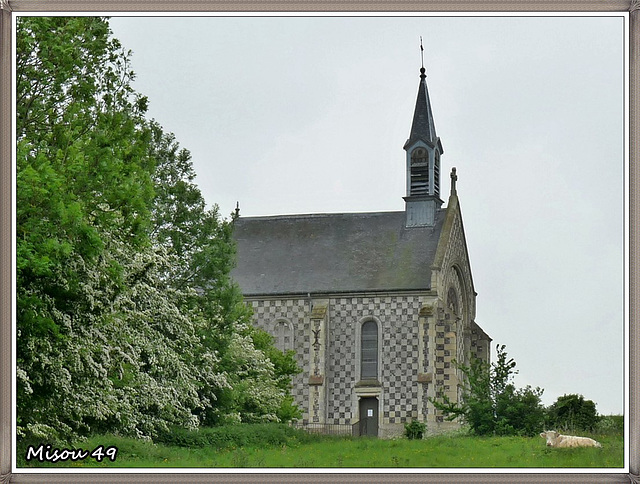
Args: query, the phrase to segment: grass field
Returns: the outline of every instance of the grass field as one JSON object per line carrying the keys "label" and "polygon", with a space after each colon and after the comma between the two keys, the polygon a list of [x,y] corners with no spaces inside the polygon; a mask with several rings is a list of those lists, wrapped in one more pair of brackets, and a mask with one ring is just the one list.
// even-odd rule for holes
{"label": "grass field", "polygon": [[623,467],[624,446],[621,435],[592,435],[603,444],[603,448],[556,449],[546,447],[543,438],[509,437],[491,437],[483,438],[461,435],[431,437],[421,440],[384,440],[364,438],[327,438],[298,440],[294,438],[285,443],[255,446],[230,446],[221,450],[209,446],[187,447],[156,444],[139,440],[105,435],[94,437],[74,447],[91,450],[99,446],[116,446],[118,450],[114,463],[105,457],[100,463],[90,457],[73,462],[41,463],[37,461],[26,462],[24,453],[18,455],[18,467],[35,466],[83,468],[91,467],[134,468],[178,467],[219,468],[561,468],[610,468]]}

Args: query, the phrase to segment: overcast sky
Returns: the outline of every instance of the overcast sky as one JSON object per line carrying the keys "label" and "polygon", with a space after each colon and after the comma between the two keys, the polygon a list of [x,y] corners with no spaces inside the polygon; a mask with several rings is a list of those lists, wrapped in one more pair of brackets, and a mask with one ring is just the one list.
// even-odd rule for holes
{"label": "overcast sky", "polygon": [[132,50],[137,90],[149,97],[151,116],[192,153],[198,184],[209,205],[217,204],[226,217],[240,201],[241,216],[281,214],[404,210],[405,152],[401,149],[409,134],[419,80],[420,57],[419,36],[423,36],[427,81],[438,135],[442,141],[442,198],[447,202],[451,166],[457,167],[459,195],[477,299],[477,322],[518,364],[517,384],[544,387],[543,402],[548,405],[565,393],[578,393],[595,402],[601,415],[624,412],[624,23],[622,17],[264,17],[112,18],[111,26],[125,47]]}

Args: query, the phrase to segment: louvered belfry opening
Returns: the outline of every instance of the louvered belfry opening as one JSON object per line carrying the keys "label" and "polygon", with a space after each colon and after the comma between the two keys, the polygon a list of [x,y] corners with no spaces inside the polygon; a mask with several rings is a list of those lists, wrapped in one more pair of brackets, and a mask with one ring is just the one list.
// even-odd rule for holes
{"label": "louvered belfry opening", "polygon": [[439,197],[439,191],[440,169],[440,156],[438,151],[435,152],[434,173],[434,194]]}
{"label": "louvered belfry opening", "polygon": [[429,195],[429,158],[427,150],[423,148],[417,148],[412,152],[410,174],[411,178],[410,187],[410,195]]}

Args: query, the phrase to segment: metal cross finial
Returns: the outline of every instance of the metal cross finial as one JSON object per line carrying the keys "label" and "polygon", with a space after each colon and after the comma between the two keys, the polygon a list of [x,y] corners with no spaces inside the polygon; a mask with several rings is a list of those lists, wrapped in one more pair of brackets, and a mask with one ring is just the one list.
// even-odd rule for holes
{"label": "metal cross finial", "polygon": [[457,168],[453,167],[451,173],[450,178],[451,176],[451,194],[453,195],[457,195],[456,186],[456,182],[458,178],[456,173],[456,169]]}
{"label": "metal cross finial", "polygon": [[420,72],[421,73],[420,78],[424,80],[426,78],[424,64],[424,50],[422,40],[422,36],[420,36],[420,40],[421,58],[421,63],[422,61]]}
{"label": "metal cross finial", "polygon": [[235,211],[234,217],[237,218],[239,217],[240,211],[239,206],[239,202],[237,201],[236,207],[234,213]]}

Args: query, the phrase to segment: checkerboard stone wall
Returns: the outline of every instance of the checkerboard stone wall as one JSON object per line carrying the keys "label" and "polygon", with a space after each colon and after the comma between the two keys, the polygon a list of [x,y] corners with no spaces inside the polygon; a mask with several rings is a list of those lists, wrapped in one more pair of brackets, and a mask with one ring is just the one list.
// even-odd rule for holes
{"label": "checkerboard stone wall", "polygon": [[353,387],[356,382],[356,346],[355,342],[356,326],[360,318],[354,318],[354,311],[364,311],[364,306],[361,298],[336,298],[330,300],[328,329],[329,343],[327,350],[327,422],[335,424],[347,424],[352,422],[351,407]]}
{"label": "checkerboard stone wall", "polygon": [[[381,352],[379,378],[382,385],[382,404],[379,410],[381,420],[393,424],[400,424],[418,417],[418,316],[423,297],[416,295],[401,296],[382,296],[338,297],[330,299],[329,306],[325,377],[327,406],[326,423],[341,424],[350,424],[359,417],[352,414],[353,389],[360,377],[356,374],[357,340],[357,327],[364,318],[373,317],[380,323]],[[276,329],[278,321],[285,320],[290,322],[293,328],[294,347],[298,364],[304,371],[293,380],[293,394],[303,413],[303,421],[309,421],[309,413],[310,337],[309,317],[312,301],[303,298],[276,300],[255,300],[251,302],[254,312],[254,319],[257,326],[273,334]],[[425,340],[424,351],[428,356],[429,346]]]}
{"label": "checkerboard stone wall", "polygon": [[409,296],[401,298],[390,298],[387,304],[383,305],[383,316],[386,320],[383,324],[382,365],[382,381],[384,396],[383,400],[382,417],[390,423],[402,423],[418,417],[418,385],[417,381],[418,367],[418,315],[421,305],[418,296]]}

